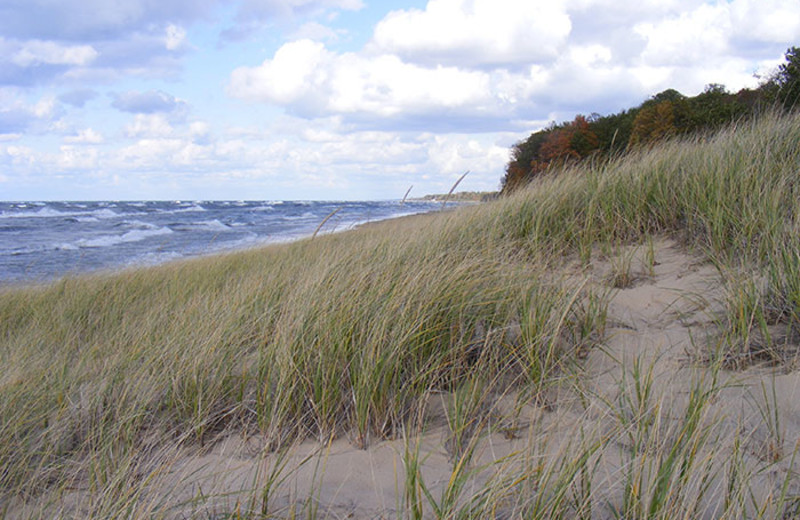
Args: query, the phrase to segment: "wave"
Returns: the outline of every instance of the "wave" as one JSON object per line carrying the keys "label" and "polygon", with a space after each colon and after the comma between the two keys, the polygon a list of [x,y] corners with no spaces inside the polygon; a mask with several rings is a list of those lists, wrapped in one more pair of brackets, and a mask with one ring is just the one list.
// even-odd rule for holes
{"label": "wave", "polygon": [[87,248],[97,248],[114,246],[122,243],[137,242],[156,236],[171,234],[173,230],[167,227],[152,229],[138,229],[129,231],[121,235],[109,235],[91,239],[83,239],[79,240],[75,243],[78,247]]}
{"label": "wave", "polygon": [[65,218],[92,217],[96,219],[102,219],[117,218],[124,215],[107,208],[105,208],[89,211],[84,210],[72,211],[63,211],[46,206],[36,210],[27,210],[15,212],[10,212],[4,211],[0,214],[0,218]]}
{"label": "wave", "polygon": [[114,226],[119,227],[123,226],[128,227],[135,229],[142,230],[147,230],[158,229],[162,226],[157,226],[153,224],[146,222],[138,220],[126,220]]}
{"label": "wave", "polygon": [[288,215],[280,216],[281,220],[290,221],[307,220],[317,218],[324,218],[324,216],[317,215],[311,212],[305,212],[301,215]]}
{"label": "wave", "polygon": [[187,207],[181,207],[177,209],[169,210],[164,210],[167,212],[179,213],[192,212],[203,212],[207,211],[205,208],[197,204]]}
{"label": "wave", "polygon": [[73,213],[62,212],[48,207],[44,207],[38,210],[28,210],[16,212],[9,212],[5,211],[0,214],[0,217],[5,218],[52,218],[56,217],[58,218],[81,215],[85,214],[85,212],[71,212]]}
{"label": "wave", "polygon": [[196,222],[185,222],[169,224],[169,228],[176,231],[230,231],[232,227],[216,219]]}

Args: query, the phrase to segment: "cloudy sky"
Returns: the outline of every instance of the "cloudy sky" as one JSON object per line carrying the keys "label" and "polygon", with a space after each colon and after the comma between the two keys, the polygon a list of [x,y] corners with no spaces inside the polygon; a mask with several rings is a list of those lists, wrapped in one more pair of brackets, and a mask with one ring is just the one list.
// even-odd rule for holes
{"label": "cloudy sky", "polygon": [[756,76],[774,69],[789,46],[800,45],[800,0],[183,0],[0,0],[0,200],[196,199],[400,199],[411,184],[415,195],[447,191],[463,171],[470,170],[460,189],[493,191],[499,184],[511,145],[553,120],[572,119],[577,113],[615,113],[669,87],[694,96],[708,83],[722,83],[732,91],[759,84]]}

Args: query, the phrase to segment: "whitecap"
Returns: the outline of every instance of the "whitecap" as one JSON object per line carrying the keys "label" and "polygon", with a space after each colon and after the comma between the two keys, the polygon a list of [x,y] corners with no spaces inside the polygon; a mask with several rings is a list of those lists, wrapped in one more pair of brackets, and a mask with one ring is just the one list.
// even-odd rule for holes
{"label": "whitecap", "polygon": [[3,212],[2,217],[9,218],[49,218],[71,216],[77,213],[69,213],[56,210],[49,207],[42,207],[41,209],[33,211],[14,212],[14,213]]}
{"label": "whitecap", "polygon": [[96,248],[113,246],[118,244],[141,241],[156,236],[174,233],[172,230],[166,227],[142,230],[138,229],[129,231],[121,235],[112,235],[104,236],[92,239],[81,239],[76,243],[81,247]]}
{"label": "whitecap", "polygon": [[198,222],[197,225],[206,229],[214,231],[226,231],[230,230],[230,227],[216,219],[213,220]]}
{"label": "whitecap", "polygon": [[114,218],[122,216],[118,213],[117,213],[110,209],[105,208],[103,209],[96,210],[90,213],[98,218]]}
{"label": "whitecap", "polygon": [[121,225],[129,227],[136,229],[147,230],[155,229],[159,229],[160,227],[150,223],[138,220],[126,220],[122,222],[121,221]]}

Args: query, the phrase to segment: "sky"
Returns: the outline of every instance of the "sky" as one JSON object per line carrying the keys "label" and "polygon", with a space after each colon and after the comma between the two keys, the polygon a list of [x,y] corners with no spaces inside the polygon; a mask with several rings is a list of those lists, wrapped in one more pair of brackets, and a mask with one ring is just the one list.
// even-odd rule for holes
{"label": "sky", "polygon": [[411,196],[446,192],[465,171],[470,171],[458,190],[487,191],[498,189],[512,145],[552,121],[572,120],[577,114],[610,114],[636,105],[669,87],[694,96],[710,83],[722,84],[732,91],[755,86],[781,62],[788,47],[800,45],[800,0],[0,0],[0,200],[399,200],[412,185]]}

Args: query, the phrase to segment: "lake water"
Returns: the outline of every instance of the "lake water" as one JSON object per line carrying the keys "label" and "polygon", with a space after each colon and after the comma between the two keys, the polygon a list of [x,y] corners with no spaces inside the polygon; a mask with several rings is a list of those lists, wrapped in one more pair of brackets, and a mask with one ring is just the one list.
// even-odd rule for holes
{"label": "lake water", "polygon": [[442,203],[427,201],[363,201],[359,202],[289,201],[149,201],[130,202],[103,201],[99,202],[0,202],[0,283],[50,280],[68,274],[141,265],[151,265],[175,259],[293,240],[311,235],[328,215],[336,211],[319,232],[331,232],[349,229],[361,223],[438,210]]}

